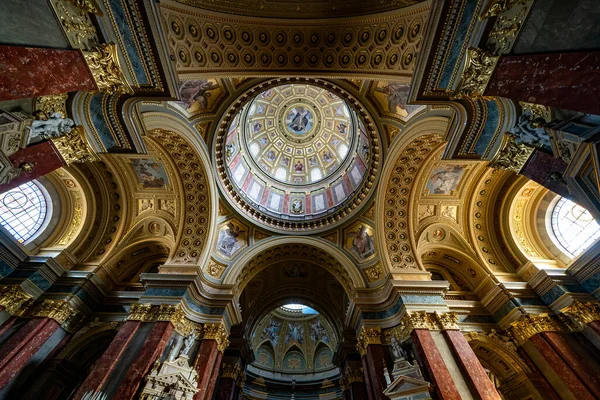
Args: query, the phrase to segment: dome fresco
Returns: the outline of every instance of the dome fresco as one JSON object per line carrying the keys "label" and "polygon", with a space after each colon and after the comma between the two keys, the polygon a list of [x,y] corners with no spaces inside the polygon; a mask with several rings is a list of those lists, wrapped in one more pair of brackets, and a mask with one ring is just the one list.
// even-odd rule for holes
{"label": "dome fresco", "polygon": [[245,202],[271,217],[295,221],[305,221],[320,218],[342,207],[363,185],[370,166],[371,143],[363,121],[345,100],[329,89],[308,83],[294,83],[271,87],[260,92],[236,112],[227,128],[224,144],[225,168],[229,181],[237,193],[242,195]]}

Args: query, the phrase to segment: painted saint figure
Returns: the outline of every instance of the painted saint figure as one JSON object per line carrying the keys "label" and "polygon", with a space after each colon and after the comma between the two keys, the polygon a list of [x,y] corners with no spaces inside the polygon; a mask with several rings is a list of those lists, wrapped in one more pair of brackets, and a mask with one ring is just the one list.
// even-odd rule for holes
{"label": "painted saint figure", "polygon": [[223,254],[228,257],[232,256],[242,245],[238,242],[238,237],[241,233],[239,227],[235,226],[232,223],[228,223],[226,227],[220,231],[217,243],[217,249]]}
{"label": "painted saint figure", "polygon": [[356,233],[352,243],[353,243],[351,250],[359,259],[363,259],[368,257],[374,253],[374,243],[373,238],[369,235],[365,226],[360,226]]}

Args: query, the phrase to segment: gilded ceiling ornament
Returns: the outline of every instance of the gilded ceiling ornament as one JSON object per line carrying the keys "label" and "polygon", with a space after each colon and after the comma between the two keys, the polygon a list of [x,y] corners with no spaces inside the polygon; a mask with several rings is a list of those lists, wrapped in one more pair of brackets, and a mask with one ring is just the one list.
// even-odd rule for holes
{"label": "gilded ceiling ornament", "polygon": [[523,114],[529,112],[531,116],[532,121],[542,117],[546,122],[550,122],[552,118],[551,115],[551,111],[550,107],[544,105],[520,101],[519,104],[523,110]]}
{"label": "gilded ceiling ornament", "polygon": [[224,328],[223,324],[205,324],[203,330],[202,340],[215,340],[217,343],[217,347],[220,352],[224,352],[229,345],[228,334]]}
{"label": "gilded ceiling ornament", "polygon": [[31,304],[33,301],[32,296],[22,290],[20,286],[12,285],[0,286],[0,306],[4,306],[4,311],[12,315],[22,315]]}
{"label": "gilded ceiling ornament", "polygon": [[459,330],[460,328],[458,324],[458,315],[454,312],[440,313],[436,312],[435,317],[438,323],[439,323],[443,330]]}
{"label": "gilded ceiling ornament", "polygon": [[83,126],[75,126],[71,132],[63,136],[51,138],[51,142],[67,165],[74,163],[79,163],[99,161],[99,158],[88,143],[83,130]]}
{"label": "gilded ceiling ornament", "polygon": [[67,0],[71,3],[77,7],[85,11],[100,16],[98,17],[103,17],[103,13],[96,3],[95,0]]}
{"label": "gilded ceiling ornament", "polygon": [[67,230],[57,243],[58,245],[63,246],[67,245],[73,238],[78,229],[83,218],[83,204],[81,195],[76,191],[69,191],[72,199],[73,208],[73,212],[71,217],[71,221]]}
{"label": "gilded ceiling ornament", "polygon": [[501,147],[501,148],[496,156],[490,164],[491,167],[500,168],[518,173],[520,172],[527,162],[536,148],[523,142],[517,144],[513,135],[505,134]]}
{"label": "gilded ceiling ornament", "polygon": [[373,202],[369,207],[363,214],[364,217],[370,219],[370,220],[374,220],[375,218],[375,202]]}
{"label": "gilded ceiling ornament", "polygon": [[579,331],[584,330],[589,323],[600,320],[600,304],[597,302],[588,302],[574,301],[571,305],[561,310],[561,312],[568,317],[574,330]]}
{"label": "gilded ceiling ornament", "polygon": [[465,64],[459,84],[452,97],[458,99],[469,97],[474,97],[483,96],[486,88],[493,72],[499,59],[499,56],[494,56],[481,49],[471,47],[467,51],[465,59]]}
{"label": "gilded ceiling ornament", "polygon": [[525,5],[527,2],[527,0],[492,0],[488,5],[481,15],[480,20],[497,16],[502,13],[508,10],[517,5]]}
{"label": "gilded ceiling ornament", "polygon": [[152,304],[140,304],[136,303],[131,305],[130,311],[129,313],[128,320],[147,321],[152,321],[154,317],[152,310]]}
{"label": "gilded ceiling ornament", "polygon": [[71,45],[75,48],[86,50],[94,47],[98,45],[99,41],[95,27],[92,23],[87,11],[72,5],[74,2],[67,0],[52,2],[58,18]]}
{"label": "gilded ceiling ornament", "polygon": [[119,63],[118,52],[116,44],[112,43],[102,44],[95,48],[89,51],[83,51],[84,58],[91,72],[99,91],[102,91],[111,94],[117,93],[124,94],[133,94],[134,92],[124,76]]}
{"label": "gilded ceiling ornament", "polygon": [[364,270],[364,272],[366,276],[369,283],[372,283],[381,279],[384,277],[384,273],[382,269],[380,264],[377,264]]}
{"label": "gilded ceiling ornament", "polygon": [[227,266],[216,261],[212,259],[211,259],[207,265],[206,270],[207,273],[211,276],[216,279],[221,279],[222,276]]}
{"label": "gilded ceiling ornament", "polygon": [[47,120],[52,114],[58,113],[64,118],[68,118],[66,107],[66,101],[68,97],[68,94],[60,94],[56,95],[41,96],[36,98],[35,101],[34,108],[35,110],[33,114],[40,117],[39,119]]}
{"label": "gilded ceiling ornament", "polygon": [[511,335],[519,346],[523,345],[527,340],[536,334],[548,331],[562,331],[561,326],[556,321],[546,314],[532,315],[527,314],[522,316],[519,320],[512,323],[509,329]]}
{"label": "gilded ceiling ornament", "polygon": [[256,242],[267,238],[271,236],[271,235],[257,229],[255,229],[254,232],[254,241]]}
{"label": "gilded ceiling ornament", "polygon": [[333,232],[324,236],[322,236],[324,239],[333,243],[336,244],[338,243],[338,232],[336,231],[334,232]]}
{"label": "gilded ceiling ornament", "polygon": [[136,303],[131,305],[128,320],[134,320],[146,322],[163,321],[170,321],[177,312],[179,306],[167,304],[154,305],[149,303],[145,304]]}
{"label": "gilded ceiling ornament", "polygon": [[203,122],[199,123],[194,126],[197,131],[205,142],[208,140],[208,136],[209,128],[211,123],[210,121],[208,122]]}
{"label": "gilded ceiling ornament", "polygon": [[396,136],[400,133],[400,129],[389,125],[385,125],[386,130],[388,135],[388,142],[391,143],[392,143]]}
{"label": "gilded ceiling ornament", "polygon": [[372,344],[382,344],[381,337],[381,327],[363,327],[361,330],[357,339],[357,349],[363,357],[367,352],[367,347]]}

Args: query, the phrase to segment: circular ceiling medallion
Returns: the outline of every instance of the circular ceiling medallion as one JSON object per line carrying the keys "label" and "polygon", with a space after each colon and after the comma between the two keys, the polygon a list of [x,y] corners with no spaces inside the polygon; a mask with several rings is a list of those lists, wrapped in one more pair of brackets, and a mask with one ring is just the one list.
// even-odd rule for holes
{"label": "circular ceiling medallion", "polygon": [[215,163],[219,172],[219,182],[229,201],[244,215],[273,231],[296,233],[307,233],[329,229],[341,221],[340,216],[356,212],[369,193],[378,172],[379,139],[371,119],[358,102],[346,92],[322,80],[280,79],[264,83],[250,90],[234,103],[222,118],[215,142]]}

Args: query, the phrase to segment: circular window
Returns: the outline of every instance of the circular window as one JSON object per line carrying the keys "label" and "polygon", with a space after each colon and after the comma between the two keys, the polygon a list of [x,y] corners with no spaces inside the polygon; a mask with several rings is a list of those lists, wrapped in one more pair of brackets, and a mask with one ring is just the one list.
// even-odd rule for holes
{"label": "circular window", "polygon": [[551,222],[553,237],[555,242],[563,252],[572,258],[576,257],[595,242],[600,236],[600,226],[595,220],[588,210],[565,198],[561,197],[557,202],[552,211]]}
{"label": "circular window", "polygon": [[290,79],[267,82],[251,90],[242,96],[243,101],[235,102],[223,118],[215,145],[215,161],[220,178],[219,182],[229,202],[247,217],[271,230],[279,232],[306,233],[328,229],[343,220],[339,216],[347,216],[359,209],[376,180],[379,137],[369,116],[355,99],[344,91],[320,80],[298,80]]}
{"label": "circular window", "polygon": [[46,199],[38,186],[32,182],[28,182],[20,186],[4,193],[0,194],[0,224],[10,232],[19,242],[23,243],[35,235],[42,225],[46,217],[47,209]]}

